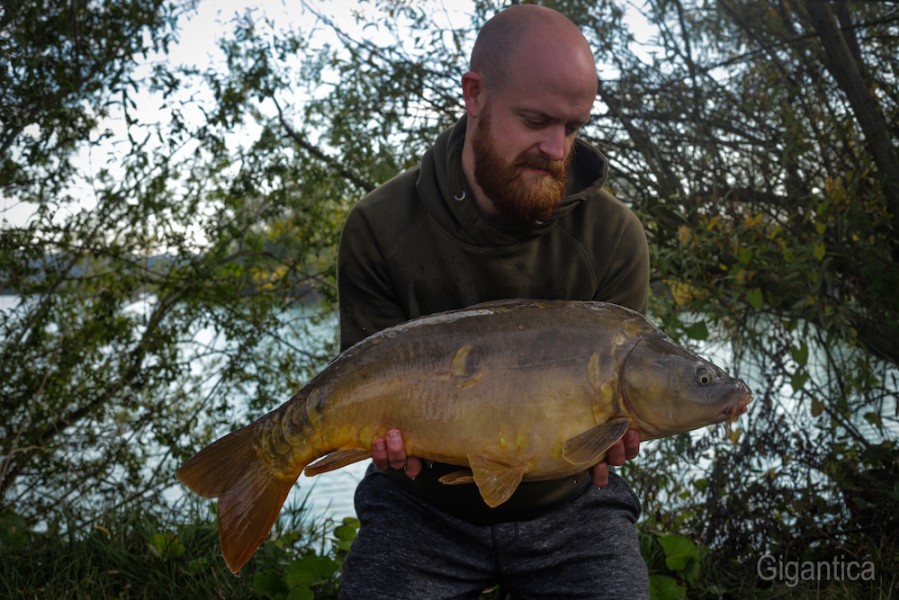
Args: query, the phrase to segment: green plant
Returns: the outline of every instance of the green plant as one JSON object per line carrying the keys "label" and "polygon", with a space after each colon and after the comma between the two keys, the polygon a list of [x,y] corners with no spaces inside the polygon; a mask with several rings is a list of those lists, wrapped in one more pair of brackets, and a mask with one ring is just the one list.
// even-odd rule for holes
{"label": "green plant", "polygon": [[[339,589],[339,568],[358,527],[356,519],[346,519],[335,528],[332,535],[326,535],[326,523],[310,523],[303,502],[286,506],[272,537],[237,576],[229,571],[221,557],[213,503],[193,503],[177,513],[154,514],[141,505],[133,504],[106,513],[89,527],[79,527],[70,515],[48,523],[43,531],[30,527],[22,516],[8,511],[0,514],[0,597],[12,599],[27,598],[86,598],[101,599],[124,598],[169,599],[217,597],[230,599],[277,598],[335,598]],[[287,591],[281,595],[270,593],[276,578]],[[328,544],[332,547],[329,553],[321,550]]]}
{"label": "green plant", "polygon": [[317,552],[309,548],[300,556],[290,561],[282,568],[270,568],[256,573],[253,580],[253,589],[261,596],[275,600],[306,600],[336,598],[339,590],[339,570],[359,527],[359,520],[347,516],[333,531],[334,538],[329,552]]}
{"label": "green plant", "polygon": [[641,549],[650,573],[650,595],[653,600],[685,600],[689,589],[701,583],[701,566],[704,550],[692,540],[684,535],[644,531],[641,534]]}

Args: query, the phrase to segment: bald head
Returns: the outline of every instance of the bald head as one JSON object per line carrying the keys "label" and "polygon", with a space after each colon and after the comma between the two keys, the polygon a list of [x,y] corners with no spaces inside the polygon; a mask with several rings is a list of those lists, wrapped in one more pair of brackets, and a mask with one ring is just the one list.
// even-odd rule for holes
{"label": "bald head", "polygon": [[569,66],[580,70],[583,77],[595,79],[595,69],[592,52],[587,41],[576,25],[563,15],[549,8],[535,5],[516,5],[501,11],[486,23],[479,33],[470,58],[469,71],[480,73],[488,87],[497,90],[506,86],[509,80],[522,70],[534,66],[534,61],[549,56],[554,60],[565,62]]}

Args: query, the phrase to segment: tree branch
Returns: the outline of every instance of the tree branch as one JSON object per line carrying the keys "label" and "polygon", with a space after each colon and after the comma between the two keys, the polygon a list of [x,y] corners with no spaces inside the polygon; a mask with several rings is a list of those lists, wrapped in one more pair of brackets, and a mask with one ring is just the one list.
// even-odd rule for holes
{"label": "tree branch", "polygon": [[344,167],[339,161],[328,155],[307,141],[304,136],[292,128],[288,123],[278,102],[274,101],[278,114],[279,122],[284,129],[288,137],[310,154],[323,162],[335,171],[342,177],[363,190],[368,192],[375,190],[376,184],[355,174]]}
{"label": "tree branch", "polygon": [[825,65],[845,95],[863,132],[874,161],[879,171],[879,178],[883,186],[888,206],[892,215],[892,228],[899,232],[899,156],[892,142],[887,121],[875,97],[870,91],[870,83],[864,75],[864,65],[857,62],[843,31],[837,25],[832,3],[818,0],[805,0],[804,7],[809,21],[821,41],[826,58]]}

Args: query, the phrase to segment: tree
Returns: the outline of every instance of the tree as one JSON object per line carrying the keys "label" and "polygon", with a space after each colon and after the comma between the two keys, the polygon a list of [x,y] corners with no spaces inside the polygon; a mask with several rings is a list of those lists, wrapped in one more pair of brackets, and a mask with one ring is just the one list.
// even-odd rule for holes
{"label": "tree", "polygon": [[[327,343],[311,343],[306,333],[328,318],[333,297],[333,253],[345,205],[342,190],[321,177],[322,166],[283,146],[281,132],[263,129],[245,146],[226,139],[248,117],[230,94],[260,93],[220,86],[205,103],[183,95],[182,90],[203,81],[201,72],[160,61],[177,33],[176,19],[194,6],[191,2],[160,2],[71,3],[46,11],[43,7],[22,5],[3,12],[2,51],[13,59],[3,74],[2,189],[3,197],[34,205],[36,213],[26,225],[5,223],[0,236],[0,273],[3,289],[14,294],[3,303],[0,340],[0,491],[3,509],[18,511],[32,522],[60,523],[65,509],[79,523],[131,498],[152,497],[174,484],[172,470],[198,444],[282,398],[333,352]],[[166,108],[167,122],[142,121],[138,102]],[[208,117],[190,124],[184,112],[200,110]],[[111,127],[117,118],[126,130],[119,140]],[[215,85],[218,73],[205,73]]]}

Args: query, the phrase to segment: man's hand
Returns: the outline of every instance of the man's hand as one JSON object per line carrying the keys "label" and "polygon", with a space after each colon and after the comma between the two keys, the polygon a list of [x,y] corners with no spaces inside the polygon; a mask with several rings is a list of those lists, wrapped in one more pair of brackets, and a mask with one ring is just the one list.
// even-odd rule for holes
{"label": "man's hand", "polygon": [[386,438],[375,438],[372,443],[372,458],[378,470],[385,471],[389,468],[397,470],[404,470],[408,477],[414,478],[421,473],[424,464],[420,458],[406,455],[401,433],[396,429],[392,429],[387,432]]}
{"label": "man's hand", "polygon": [[598,487],[603,488],[608,484],[609,474],[609,465],[616,466],[621,466],[628,460],[635,458],[639,451],[640,440],[638,431],[631,429],[626,432],[623,438],[610,447],[606,454],[606,460],[594,466],[591,470],[591,474],[594,484]]}

